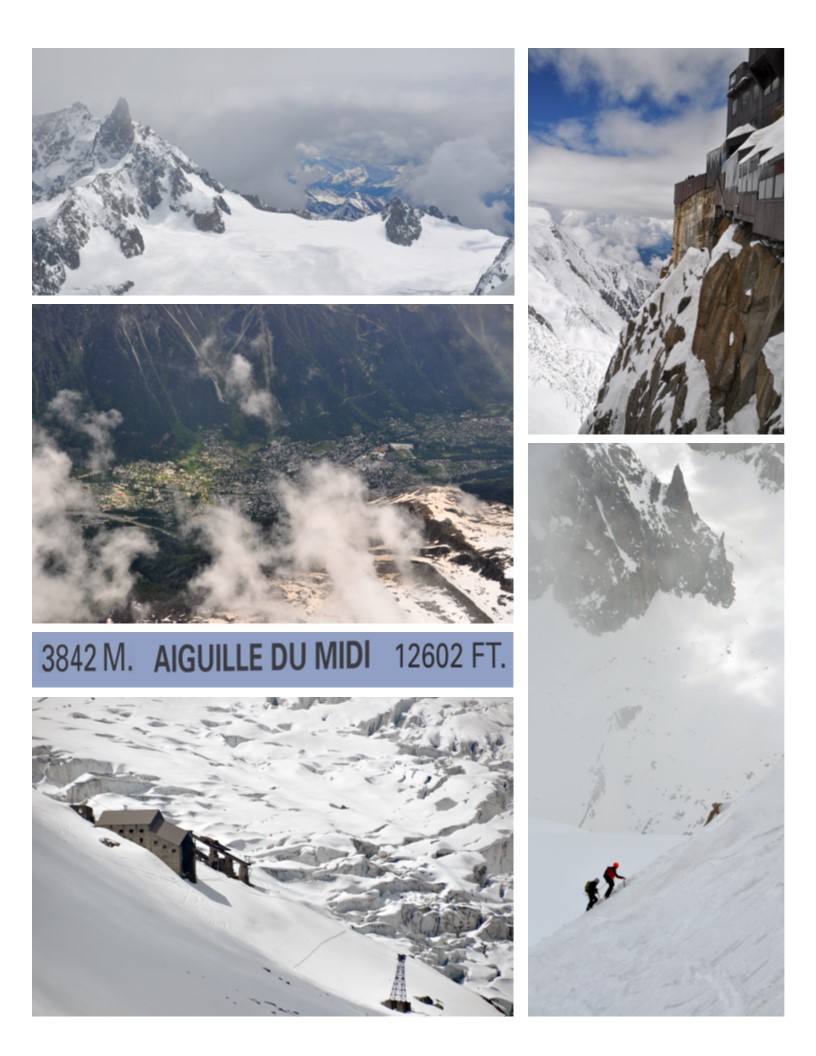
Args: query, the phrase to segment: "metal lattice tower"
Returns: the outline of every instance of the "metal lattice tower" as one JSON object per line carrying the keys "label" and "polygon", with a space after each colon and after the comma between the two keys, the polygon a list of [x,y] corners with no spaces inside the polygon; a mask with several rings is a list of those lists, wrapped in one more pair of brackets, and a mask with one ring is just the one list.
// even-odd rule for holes
{"label": "metal lattice tower", "polygon": [[397,1003],[407,1003],[407,997],[405,973],[406,954],[398,954],[397,959],[397,966],[390,996],[390,1000]]}
{"label": "metal lattice tower", "polygon": [[390,997],[381,1003],[386,1007],[402,1013],[408,1013],[412,1011],[411,1005],[407,997],[405,972],[406,954],[398,954],[396,971],[391,991]]}

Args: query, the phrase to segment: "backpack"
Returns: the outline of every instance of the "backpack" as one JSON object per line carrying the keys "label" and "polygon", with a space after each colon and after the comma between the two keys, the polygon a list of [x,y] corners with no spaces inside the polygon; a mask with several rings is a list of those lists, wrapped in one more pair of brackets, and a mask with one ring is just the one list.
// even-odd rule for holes
{"label": "backpack", "polygon": [[614,879],[616,875],[615,869],[611,866],[608,866],[603,875],[605,880],[608,882]]}
{"label": "backpack", "polygon": [[596,893],[597,887],[597,883],[593,880],[589,880],[585,885],[585,891],[588,895]]}

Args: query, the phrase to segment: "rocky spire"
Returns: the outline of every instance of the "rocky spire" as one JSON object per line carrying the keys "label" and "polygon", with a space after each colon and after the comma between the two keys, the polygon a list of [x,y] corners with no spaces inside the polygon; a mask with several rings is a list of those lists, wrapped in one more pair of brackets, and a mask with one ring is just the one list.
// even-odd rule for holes
{"label": "rocky spire", "polygon": [[684,512],[694,516],[683,474],[679,464],[677,464],[674,469],[671,481],[667,489],[665,497],[665,504],[670,507],[679,512]]}
{"label": "rocky spire", "polygon": [[115,161],[122,157],[130,148],[134,139],[134,130],[127,101],[123,98],[119,98],[114,108],[103,122],[98,133],[95,146],[95,153],[101,161]]}

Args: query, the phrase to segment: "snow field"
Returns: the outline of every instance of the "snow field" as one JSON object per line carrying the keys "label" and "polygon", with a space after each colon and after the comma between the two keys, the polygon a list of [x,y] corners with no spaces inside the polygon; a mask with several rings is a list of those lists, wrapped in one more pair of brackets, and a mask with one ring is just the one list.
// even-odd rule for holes
{"label": "snow field", "polygon": [[529,1013],[536,1015],[566,1015],[775,1016],[783,1014],[783,767],[780,762],[757,786],[694,835],[636,876],[637,880],[532,949],[529,967]]}

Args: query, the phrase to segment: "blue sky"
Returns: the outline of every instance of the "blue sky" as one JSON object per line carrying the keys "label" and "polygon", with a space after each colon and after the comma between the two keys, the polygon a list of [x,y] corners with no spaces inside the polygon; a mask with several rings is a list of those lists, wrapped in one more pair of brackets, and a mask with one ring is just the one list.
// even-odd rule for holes
{"label": "blue sky", "polygon": [[664,218],[672,216],[673,183],[704,168],[706,152],[721,142],[725,134],[725,93],[729,71],[747,56],[747,49],[531,49],[529,56],[529,201],[564,208]]}

